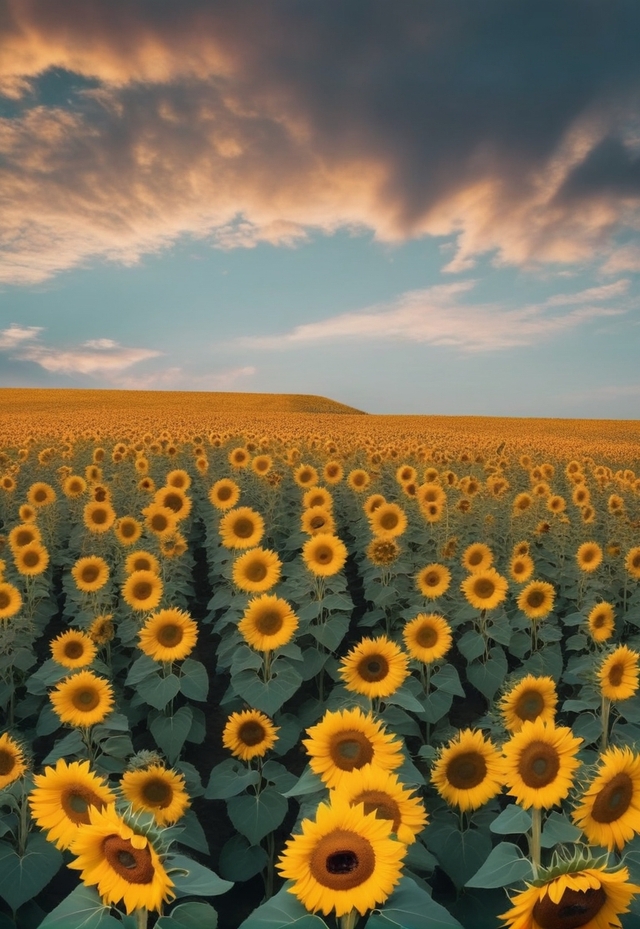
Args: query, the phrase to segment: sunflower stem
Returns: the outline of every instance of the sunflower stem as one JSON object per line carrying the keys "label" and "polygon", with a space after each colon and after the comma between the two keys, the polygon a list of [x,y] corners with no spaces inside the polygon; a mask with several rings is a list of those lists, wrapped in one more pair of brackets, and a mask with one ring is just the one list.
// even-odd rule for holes
{"label": "sunflower stem", "polygon": [[600,750],[603,752],[607,749],[609,732],[609,720],[611,703],[610,699],[602,695],[601,712],[601,717],[602,729]]}
{"label": "sunflower stem", "polygon": [[135,919],[136,929],[146,929],[147,926],[148,912],[146,908],[138,908],[134,910],[134,915]]}
{"label": "sunflower stem", "polygon": [[530,844],[530,850],[534,879],[538,879],[541,861],[541,842],[542,820],[541,808],[533,808],[532,813],[531,839]]}
{"label": "sunflower stem", "polygon": [[27,792],[25,789],[23,779],[21,797],[19,803],[19,816],[17,840],[17,845],[18,855],[22,858],[26,851],[26,847],[29,834],[29,809],[27,801]]}
{"label": "sunflower stem", "polygon": [[358,919],[358,913],[356,909],[352,909],[350,912],[340,917],[340,929],[355,929]]}

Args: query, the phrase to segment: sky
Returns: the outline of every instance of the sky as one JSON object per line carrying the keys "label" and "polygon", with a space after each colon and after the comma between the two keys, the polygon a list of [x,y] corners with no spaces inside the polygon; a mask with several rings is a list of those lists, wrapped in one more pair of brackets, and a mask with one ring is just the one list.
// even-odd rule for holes
{"label": "sky", "polygon": [[615,418],[640,419],[640,4],[631,0],[196,0],[0,0],[0,387],[73,387],[320,394],[371,413]]}

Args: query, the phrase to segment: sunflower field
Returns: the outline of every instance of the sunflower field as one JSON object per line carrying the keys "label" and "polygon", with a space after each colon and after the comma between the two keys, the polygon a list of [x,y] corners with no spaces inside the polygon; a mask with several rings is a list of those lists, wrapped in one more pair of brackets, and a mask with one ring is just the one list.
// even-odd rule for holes
{"label": "sunflower field", "polygon": [[369,416],[319,397],[5,389],[0,398],[0,929],[283,929],[605,929],[640,926],[640,422]]}

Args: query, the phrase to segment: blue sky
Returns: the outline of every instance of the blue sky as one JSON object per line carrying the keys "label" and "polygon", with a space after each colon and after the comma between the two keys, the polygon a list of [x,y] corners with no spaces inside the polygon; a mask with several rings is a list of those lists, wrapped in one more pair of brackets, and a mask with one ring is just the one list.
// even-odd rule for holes
{"label": "blue sky", "polygon": [[265,391],[321,394],[370,412],[636,418],[640,404],[640,117],[640,69],[633,38],[640,33],[640,6],[630,2],[438,2],[198,0],[5,0],[0,27],[0,386],[26,386]]}

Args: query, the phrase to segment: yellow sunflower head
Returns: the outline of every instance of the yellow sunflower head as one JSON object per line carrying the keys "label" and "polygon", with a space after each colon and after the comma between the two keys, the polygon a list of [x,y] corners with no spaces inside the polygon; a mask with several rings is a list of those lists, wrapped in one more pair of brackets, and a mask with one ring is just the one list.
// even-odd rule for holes
{"label": "yellow sunflower head", "polygon": [[8,534],[8,541],[10,549],[15,556],[19,550],[36,542],[41,542],[41,532],[35,524],[21,524],[12,528]]}
{"label": "yellow sunflower head", "polygon": [[89,824],[89,809],[93,807],[100,809],[115,801],[115,796],[104,779],[90,770],[90,761],[75,761],[69,763],[63,759],[59,759],[55,766],[46,768],[45,773],[34,777],[34,788],[28,797],[32,816],[39,827],[47,832],[47,838],[60,849],[68,849],[76,837],[80,827]]}
{"label": "yellow sunflower head", "polygon": [[299,487],[308,488],[318,483],[319,477],[316,468],[311,465],[305,464],[301,464],[294,470],[294,480]]}
{"label": "yellow sunflower head", "polygon": [[392,539],[387,540],[383,539],[375,538],[369,543],[366,552],[368,560],[374,565],[380,567],[387,567],[396,561],[400,553],[400,546]]}
{"label": "yellow sunflower head", "polygon": [[382,539],[393,539],[403,534],[407,527],[407,518],[405,512],[396,503],[385,503],[378,506],[369,517],[370,526],[374,535]]}
{"label": "yellow sunflower head", "polygon": [[76,727],[87,727],[103,722],[114,706],[113,688],[109,682],[89,671],[80,671],[62,680],[50,694],[50,699],[54,710],[62,722]]}
{"label": "yellow sunflower head", "polygon": [[239,632],[250,646],[259,651],[271,651],[279,648],[291,641],[298,627],[298,619],[288,602],[276,596],[266,594],[249,601],[238,627]]}
{"label": "yellow sunflower head", "polygon": [[115,627],[112,614],[106,614],[96,617],[88,630],[88,634],[92,640],[97,645],[105,645],[113,639],[115,634]]}
{"label": "yellow sunflower head", "polygon": [[136,571],[147,571],[160,575],[160,564],[157,557],[152,553],[142,550],[137,550],[128,555],[125,561],[125,571],[128,576]]}
{"label": "yellow sunflower head", "polygon": [[302,504],[305,509],[310,509],[316,507],[320,507],[327,511],[331,512],[333,505],[333,498],[331,494],[325,487],[319,486],[315,486],[304,492],[302,500]]}
{"label": "yellow sunflower head", "polygon": [[437,614],[430,614],[420,613],[404,626],[403,635],[405,645],[410,656],[426,664],[430,664],[442,660],[452,646],[452,630],[445,618]]}
{"label": "yellow sunflower head", "polygon": [[191,478],[188,472],[183,469],[174,469],[167,474],[165,482],[167,486],[177,488],[184,491],[188,490],[191,484]]}
{"label": "yellow sunflower head", "polygon": [[640,756],[629,748],[610,747],[600,756],[597,771],[572,814],[575,824],[582,830],[590,844],[620,851],[635,835],[640,833]]}
{"label": "yellow sunflower head", "polygon": [[505,781],[510,795],[524,808],[548,809],[560,803],[568,794],[571,788],[575,771],[581,765],[576,756],[583,739],[574,737],[569,727],[557,727],[551,722],[546,722],[539,717],[532,721],[525,721],[520,728],[503,747],[505,762]]}
{"label": "yellow sunflower head", "polygon": [[594,642],[601,643],[611,638],[615,630],[615,625],[614,610],[612,604],[603,601],[595,605],[589,613],[587,620],[587,625],[589,634]]}
{"label": "yellow sunflower head", "polygon": [[470,574],[462,583],[461,589],[469,603],[475,608],[481,610],[491,610],[500,605],[506,598],[508,586],[506,579],[493,568],[490,568]]}
{"label": "yellow sunflower head", "polygon": [[96,645],[90,636],[78,630],[69,630],[60,635],[50,643],[52,659],[65,668],[72,669],[84,667],[91,664],[95,658],[97,653]]}
{"label": "yellow sunflower head", "polygon": [[231,549],[242,549],[253,548],[259,544],[264,534],[265,526],[264,521],[261,515],[249,507],[240,507],[228,511],[220,521],[219,530],[224,546]]}
{"label": "yellow sunflower head", "polygon": [[259,547],[249,550],[235,559],[232,571],[233,582],[240,590],[250,593],[261,593],[270,590],[280,579],[282,564],[278,556],[274,551]]}
{"label": "yellow sunflower head", "polygon": [[268,750],[272,748],[277,740],[277,734],[279,730],[265,714],[255,709],[232,713],[229,717],[223,731],[222,743],[235,757],[248,762],[251,758],[264,756]]}
{"label": "yellow sunflower head", "polygon": [[107,532],[114,524],[116,517],[116,513],[109,501],[99,502],[95,500],[85,505],[83,512],[83,522],[86,529],[95,534],[101,534]]}
{"label": "yellow sunflower head", "polygon": [[445,593],[449,587],[451,582],[451,573],[447,567],[438,563],[434,563],[426,565],[416,576],[416,584],[418,589],[425,598],[430,599],[434,599]]}
{"label": "yellow sunflower head", "polygon": [[501,792],[503,784],[503,766],[500,753],[496,746],[478,730],[461,730],[440,752],[431,771],[431,780],[441,797],[448,803],[465,811],[475,810]]}
{"label": "yellow sunflower head", "polygon": [[94,592],[103,588],[108,581],[110,572],[109,567],[105,559],[99,556],[86,556],[77,560],[71,571],[73,578],[78,589],[83,592]]}
{"label": "yellow sunflower head", "polygon": [[518,516],[530,510],[533,505],[533,498],[529,493],[524,492],[517,494],[513,501],[512,510],[514,516]]}
{"label": "yellow sunflower head", "polygon": [[232,468],[236,470],[243,470],[249,465],[250,459],[250,455],[248,451],[245,447],[236,447],[229,452],[228,457],[228,461]]}
{"label": "yellow sunflower head", "polygon": [[589,541],[580,545],[576,553],[576,561],[580,570],[586,573],[592,573],[596,571],[603,559],[603,551],[599,544],[593,541]]}
{"label": "yellow sunflower head", "polygon": [[159,503],[153,502],[142,510],[145,517],[145,525],[151,533],[161,539],[174,533],[177,529],[177,519],[175,513],[168,507],[160,505]]}
{"label": "yellow sunflower head", "polygon": [[516,683],[501,699],[499,706],[504,722],[505,728],[512,732],[516,732],[520,730],[525,722],[540,718],[544,721],[553,722],[558,700],[554,680],[550,677],[539,677],[529,674]]}
{"label": "yellow sunflower head", "polygon": [[301,529],[306,535],[313,536],[322,532],[329,533],[333,533],[335,529],[335,523],[330,510],[318,505],[304,510],[301,516]]}
{"label": "yellow sunflower head", "polygon": [[49,484],[45,482],[36,482],[30,486],[27,495],[27,502],[37,508],[43,508],[53,503],[56,499],[56,493],[53,487]]}
{"label": "yellow sunflower head", "polygon": [[156,573],[148,570],[136,570],[129,575],[122,588],[122,598],[131,609],[142,612],[155,609],[161,601],[163,593],[163,583]]}
{"label": "yellow sunflower head", "polygon": [[151,764],[147,768],[124,772],[120,782],[120,788],[124,796],[131,804],[134,811],[143,810],[152,814],[157,824],[161,826],[171,825],[182,817],[190,805],[190,799],[185,787],[185,780],[183,775],[160,764]]}
{"label": "yellow sunflower head", "polygon": [[509,569],[509,573],[511,577],[515,582],[520,584],[525,583],[530,579],[533,574],[535,567],[533,560],[527,552],[522,554],[514,554],[510,562]]}
{"label": "yellow sunflower head", "polygon": [[114,534],[122,546],[127,547],[136,543],[142,535],[142,526],[140,522],[131,516],[123,516],[114,523]]}
{"label": "yellow sunflower head", "polygon": [[337,794],[351,805],[362,804],[365,815],[374,812],[378,819],[386,819],[392,822],[392,831],[402,843],[411,844],[426,825],[427,815],[422,800],[404,787],[396,775],[369,763],[360,769],[356,769],[343,778]]}
{"label": "yellow sunflower head", "polygon": [[174,514],[174,518],[179,522],[184,519],[190,514],[192,507],[192,502],[185,489],[174,486],[166,486],[156,491],[154,495],[154,503],[169,510]]}
{"label": "yellow sunflower head", "polygon": [[265,455],[259,455],[254,458],[251,463],[251,467],[254,473],[260,476],[265,476],[271,471],[273,464],[272,458],[268,455],[264,454]]}
{"label": "yellow sunflower head", "polygon": [[29,504],[22,504],[19,508],[18,514],[22,523],[30,523],[34,522],[38,514],[36,508]]}
{"label": "yellow sunflower head", "polygon": [[19,743],[6,732],[0,736],[0,791],[11,784],[27,772],[27,767],[23,750]]}
{"label": "yellow sunflower head", "polygon": [[488,569],[493,564],[493,554],[489,546],[480,542],[470,544],[461,555],[461,561],[464,568],[469,572],[474,573]]}
{"label": "yellow sunflower head", "polygon": [[383,635],[376,638],[365,638],[350,651],[340,664],[339,671],[347,690],[362,694],[372,699],[376,697],[388,697],[398,689],[409,674],[407,656],[398,645]]}
{"label": "yellow sunflower head", "polygon": [[376,493],[368,496],[363,503],[363,510],[369,519],[380,506],[386,503],[386,499],[381,493]]}
{"label": "yellow sunflower head", "polygon": [[635,546],[628,551],[625,558],[625,567],[628,573],[635,579],[640,579],[640,546]]}
{"label": "yellow sunflower head", "polygon": [[338,484],[342,479],[344,474],[344,470],[340,462],[333,460],[329,460],[325,465],[323,471],[323,478],[327,484],[332,485]]}
{"label": "yellow sunflower head", "polygon": [[625,645],[620,645],[603,660],[597,673],[602,695],[610,700],[617,701],[628,699],[637,692],[639,685],[639,665],[640,655]]}
{"label": "yellow sunflower head", "polygon": [[545,618],[552,610],[555,598],[555,592],[554,588],[550,583],[541,581],[532,581],[521,591],[517,599],[518,608],[531,620],[536,620]]}
{"label": "yellow sunflower head", "polygon": [[21,575],[26,576],[36,576],[42,574],[46,569],[50,561],[49,553],[45,547],[39,542],[34,542],[29,545],[23,547],[16,552],[14,556],[14,561],[16,568]]}
{"label": "yellow sunflower head", "polygon": [[65,478],[62,484],[62,489],[65,496],[71,499],[79,498],[86,492],[87,484],[83,476],[71,474]]}
{"label": "yellow sunflower head", "polygon": [[198,631],[197,624],[188,613],[176,608],[168,608],[159,611],[148,618],[139,633],[139,646],[142,652],[158,662],[170,662],[184,659],[191,653],[197,642]]}
{"label": "yellow sunflower head", "polygon": [[306,566],[314,575],[324,577],[335,575],[341,570],[347,560],[347,549],[341,539],[331,533],[321,532],[304,542],[302,553],[303,560]]}
{"label": "yellow sunflower head", "polygon": [[20,610],[22,606],[22,596],[19,590],[10,583],[0,580],[0,620],[6,620],[16,615]]}
{"label": "yellow sunflower head", "polygon": [[357,468],[350,471],[347,477],[347,483],[350,488],[357,493],[363,493],[369,486],[371,482],[371,475],[365,469]]}

